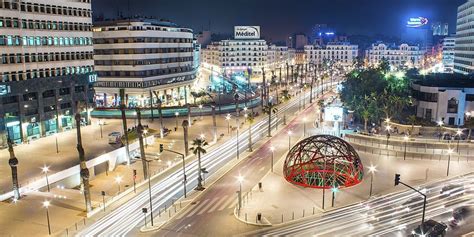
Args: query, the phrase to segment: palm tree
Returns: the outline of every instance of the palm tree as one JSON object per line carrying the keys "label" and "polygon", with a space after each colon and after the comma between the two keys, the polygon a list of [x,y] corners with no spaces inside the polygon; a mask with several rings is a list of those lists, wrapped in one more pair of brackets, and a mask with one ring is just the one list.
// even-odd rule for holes
{"label": "palm tree", "polygon": [[275,105],[271,102],[270,102],[266,105],[265,105],[263,109],[264,113],[268,114],[268,137],[271,137],[271,117],[272,113],[276,113],[278,110]]}
{"label": "palm tree", "polygon": [[416,124],[417,119],[415,115],[409,115],[407,119],[408,121],[411,125],[411,129],[410,134],[412,134],[414,130],[415,122]]}
{"label": "palm tree", "polygon": [[207,152],[203,147],[208,145],[208,144],[204,138],[196,138],[192,143],[193,147],[191,149],[193,152],[193,154],[198,156],[198,183],[196,188],[194,189],[200,191],[204,190],[204,188],[202,184],[202,178],[201,159],[201,154],[205,154]]}
{"label": "palm tree", "polygon": [[246,119],[249,123],[249,151],[251,152],[253,151],[252,146],[252,124],[253,124],[255,119],[254,118],[252,114],[248,115],[247,115]]}
{"label": "palm tree", "polygon": [[369,117],[370,119],[370,111],[367,109],[363,109],[363,112],[362,110],[361,115],[364,120],[364,131],[367,132],[368,132],[367,128]]}

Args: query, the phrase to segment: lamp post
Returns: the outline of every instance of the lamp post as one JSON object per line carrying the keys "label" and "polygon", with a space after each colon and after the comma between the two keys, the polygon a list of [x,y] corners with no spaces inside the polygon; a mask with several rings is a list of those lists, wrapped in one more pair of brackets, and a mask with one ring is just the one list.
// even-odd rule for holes
{"label": "lamp post", "polygon": [[43,168],[42,166],[42,171],[45,175],[45,176],[47,187],[48,192],[50,192],[50,188],[48,176],[49,168],[48,166],[44,166]]}
{"label": "lamp post", "polygon": [[292,131],[288,131],[287,134],[288,134],[288,138],[289,152],[291,148],[291,139]]}
{"label": "lamp post", "polygon": [[227,122],[228,126],[228,134],[230,134],[230,123],[231,115],[229,114],[227,114],[225,118]]}
{"label": "lamp post", "polygon": [[178,127],[178,120],[179,112],[175,112],[175,118],[176,116],[175,124],[176,122],[175,127],[175,131],[177,131]]}
{"label": "lamp post", "polygon": [[404,160],[406,160],[407,145],[407,144],[409,140],[409,138],[406,134],[404,137]]}
{"label": "lamp post", "polygon": [[117,182],[118,188],[118,189],[119,194],[121,190],[120,185],[121,181],[122,183],[122,176],[116,176],[115,179],[116,184]]}
{"label": "lamp post", "polygon": [[457,153],[459,153],[459,145],[461,137],[462,131],[460,130],[459,129],[456,133],[456,134],[458,138],[457,143]]}
{"label": "lamp post", "polygon": [[244,177],[239,174],[239,177],[238,175],[237,180],[239,183],[238,200],[239,207],[238,209],[240,210],[242,206],[242,182],[244,181]]}
{"label": "lamp post", "polygon": [[386,148],[388,149],[389,140],[390,138],[390,134],[391,126],[389,125],[386,126],[387,136],[386,134],[387,139],[386,144]]}
{"label": "lamp post", "polygon": [[271,154],[272,152],[271,157],[271,172],[273,172],[274,162],[274,153],[275,149],[272,145],[270,148]]}
{"label": "lamp post", "polygon": [[200,113],[200,120],[202,120],[202,113],[203,105],[201,104],[199,105]]}
{"label": "lamp post", "polygon": [[103,127],[104,123],[101,119],[100,121],[99,119],[98,124],[100,128],[101,140],[103,137]]}
{"label": "lamp post", "polygon": [[143,130],[144,137],[145,143],[145,148],[147,148],[147,144],[148,146],[147,141],[147,136],[148,130],[144,129],[146,130]]}
{"label": "lamp post", "polygon": [[56,148],[56,152],[59,153],[58,137],[58,133],[55,133],[55,140]]}
{"label": "lamp post", "polygon": [[18,167],[19,162],[15,155],[13,147],[12,141],[9,137],[7,141],[8,145],[8,149],[10,156],[10,157],[8,162],[11,169],[12,177],[12,183],[14,198],[14,200],[18,200],[21,198],[19,190],[18,175],[17,167]]}
{"label": "lamp post", "polygon": [[369,193],[369,197],[373,196],[372,195],[373,187],[373,183],[374,173],[377,171],[375,166],[371,165],[369,168],[369,173],[371,173],[370,189]]}
{"label": "lamp post", "polygon": [[444,124],[443,121],[442,122],[441,120],[437,122],[437,124],[439,127],[438,132],[439,130],[438,134],[439,132],[439,141],[440,141],[442,136],[441,131],[443,124]]}
{"label": "lamp post", "polygon": [[303,137],[306,137],[306,123],[307,119],[305,116],[303,119]]}
{"label": "lamp post", "polygon": [[45,201],[43,202],[43,206],[46,210],[46,214],[47,220],[48,232],[50,236],[51,234],[51,229],[50,222],[49,211],[50,201]]}
{"label": "lamp post", "polygon": [[447,154],[448,152],[448,159],[447,172],[447,176],[449,176],[450,166],[451,155],[453,152],[453,150],[452,149],[448,149]]}
{"label": "lamp post", "polygon": [[336,186],[334,186],[331,188],[332,196],[332,207],[334,207],[335,203],[335,201],[336,193],[340,191],[339,190]]}

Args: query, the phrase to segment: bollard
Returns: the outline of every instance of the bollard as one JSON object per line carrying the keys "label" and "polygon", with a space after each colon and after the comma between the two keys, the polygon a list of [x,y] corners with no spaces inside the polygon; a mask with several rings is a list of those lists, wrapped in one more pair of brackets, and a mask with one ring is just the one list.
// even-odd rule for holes
{"label": "bollard", "polygon": [[168,210],[169,216],[170,219],[171,217],[171,210]]}
{"label": "bollard", "polygon": [[167,211],[167,207],[165,203],[164,208],[165,213]]}
{"label": "bollard", "polygon": [[292,213],[292,220],[294,220],[294,210]]}
{"label": "bollard", "polygon": [[305,210],[303,208],[303,216],[302,216],[304,219],[305,215]]}
{"label": "bollard", "polygon": [[68,228],[66,228],[66,236],[68,236]]}
{"label": "bollard", "polygon": [[85,226],[86,224],[86,219],[84,217],[83,222]]}
{"label": "bollard", "polygon": [[248,224],[247,221],[247,213],[245,213],[245,218],[246,224]]}
{"label": "bollard", "polygon": [[281,223],[285,222],[284,221],[284,218],[282,213],[281,218]]}
{"label": "bollard", "polygon": [[77,229],[77,223],[75,223],[75,229],[77,232],[78,227]]}
{"label": "bollard", "polygon": [[174,211],[176,214],[176,205],[172,205],[174,206]]}
{"label": "bollard", "polygon": [[259,182],[258,185],[260,192],[262,189],[262,182]]}
{"label": "bollard", "polygon": [[159,211],[159,217],[161,217],[161,209],[157,210]]}
{"label": "bollard", "polygon": [[182,208],[182,201],[180,201],[180,208]]}
{"label": "bollard", "polygon": [[315,213],[315,207],[313,207],[313,216]]}
{"label": "bollard", "polygon": [[261,222],[262,218],[262,214],[261,213],[257,213],[257,216],[256,221],[257,219],[256,223]]}

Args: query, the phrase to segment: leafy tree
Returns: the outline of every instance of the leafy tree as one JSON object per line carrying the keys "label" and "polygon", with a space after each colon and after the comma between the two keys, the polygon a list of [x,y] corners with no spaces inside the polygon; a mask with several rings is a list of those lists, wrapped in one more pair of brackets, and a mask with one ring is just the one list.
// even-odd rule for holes
{"label": "leafy tree", "polygon": [[271,117],[272,113],[276,113],[278,110],[274,104],[270,102],[266,105],[265,105],[263,109],[264,113],[268,114],[268,136],[271,137]]}

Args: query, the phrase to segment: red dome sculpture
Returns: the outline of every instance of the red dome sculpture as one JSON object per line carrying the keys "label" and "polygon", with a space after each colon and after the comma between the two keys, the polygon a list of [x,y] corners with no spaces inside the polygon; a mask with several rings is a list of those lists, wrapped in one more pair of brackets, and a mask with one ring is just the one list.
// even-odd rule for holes
{"label": "red dome sculpture", "polygon": [[345,141],[337,137],[328,135],[317,135],[305,139],[301,141],[292,148],[288,154],[285,161],[283,170],[285,178],[288,182],[301,186],[306,187],[324,189],[347,187],[353,186],[361,182],[363,177],[363,166],[359,156],[353,147]]}

